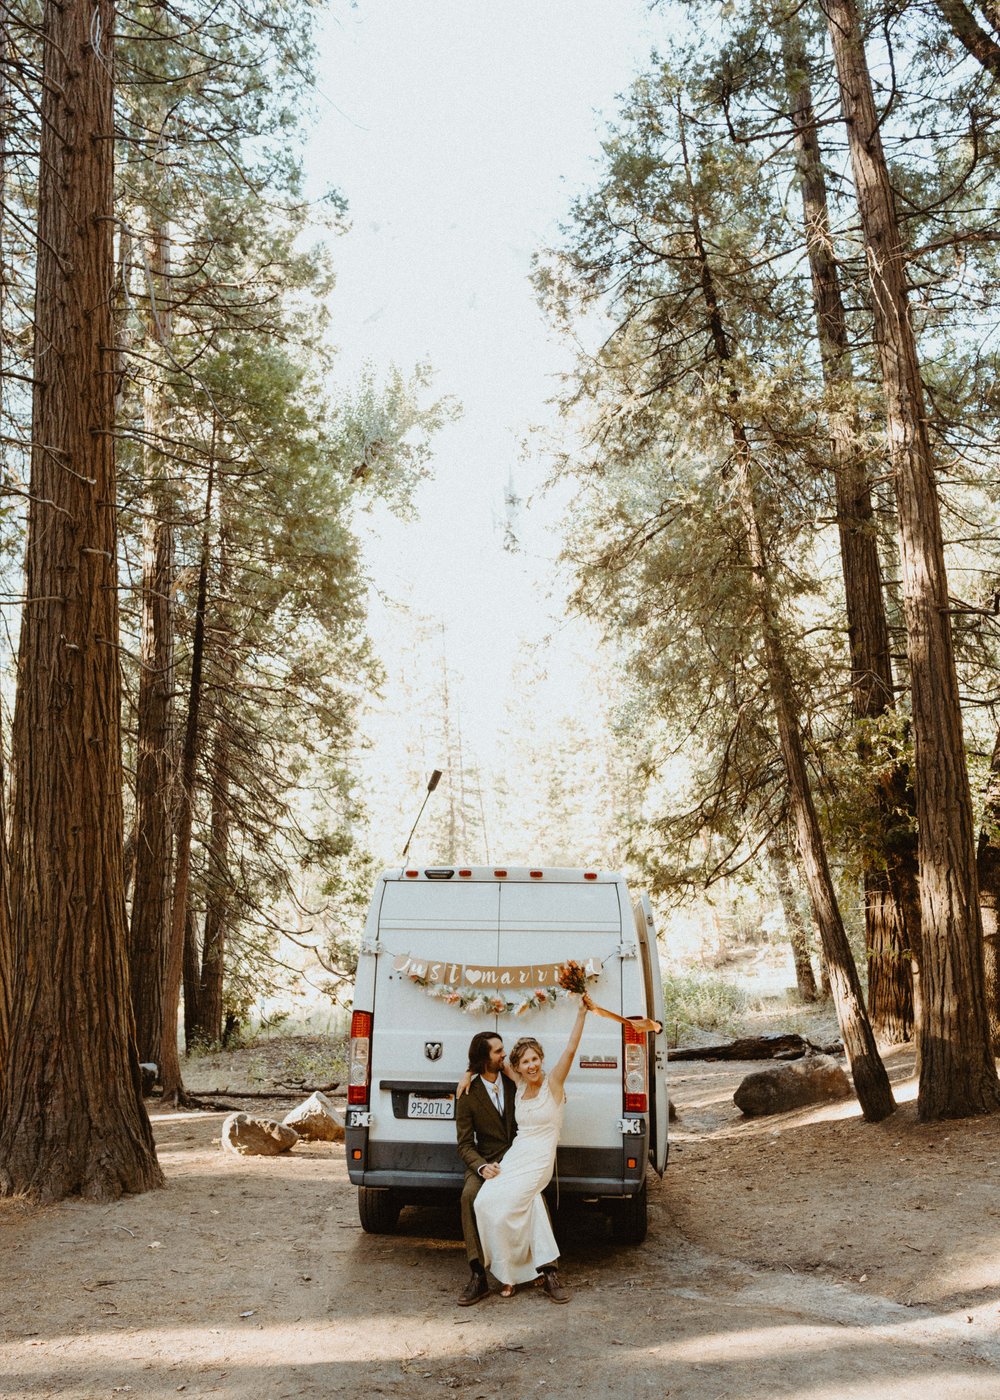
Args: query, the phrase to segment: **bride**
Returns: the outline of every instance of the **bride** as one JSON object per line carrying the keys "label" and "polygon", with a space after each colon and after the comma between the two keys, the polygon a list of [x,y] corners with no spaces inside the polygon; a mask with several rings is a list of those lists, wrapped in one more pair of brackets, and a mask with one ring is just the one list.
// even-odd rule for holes
{"label": "bride", "polygon": [[[583,996],[566,1048],[547,1075],[543,1070],[544,1051],[537,1040],[529,1036],[516,1041],[503,1071],[517,1083],[515,1102],[517,1134],[501,1162],[497,1174],[486,1180],[475,1198],[474,1206],[484,1258],[483,1262],[501,1284],[501,1297],[512,1297],[518,1285],[538,1278],[550,1300],[561,1304],[570,1300],[557,1275],[558,1251],[542,1192],[552,1178],[565,1101],[564,1084],[578,1049],[588,1011],[593,1008],[588,996]],[[459,1096],[468,1088],[468,1074],[458,1087]]]}

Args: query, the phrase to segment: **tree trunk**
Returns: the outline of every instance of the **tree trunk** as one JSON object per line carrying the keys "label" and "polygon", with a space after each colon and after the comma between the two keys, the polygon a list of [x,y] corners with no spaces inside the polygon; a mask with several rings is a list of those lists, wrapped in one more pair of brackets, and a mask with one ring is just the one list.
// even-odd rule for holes
{"label": "tree trunk", "polygon": [[[173,592],[174,555],[173,494],[169,487],[169,468],[160,450],[163,428],[163,386],[157,365],[150,365],[144,398],[144,488],[143,573],[141,591],[141,657],[138,697],[134,884],[130,936],[130,973],[137,1045],[141,1061],[159,1063],[162,1037],[162,996],[170,923],[172,884],[174,787],[173,691],[175,686]],[[169,347],[171,324],[165,288],[170,266],[169,230],[161,224],[152,240],[148,261],[152,281],[147,331],[149,342]]]}
{"label": "tree trunk", "polygon": [[189,897],[185,917],[182,973],[184,1040],[186,1053],[190,1053],[192,1049],[201,1039],[199,1032],[200,1020],[200,994],[201,982],[200,951],[196,915]]}
{"label": "tree trunk", "polygon": [[[863,724],[895,709],[894,685],[880,561],[870,487],[860,441],[856,411],[852,403],[853,375],[846,318],[831,235],[826,184],[808,76],[808,59],[798,15],[788,18],[784,31],[785,64],[791,104],[796,158],[831,442],[852,679],[852,712],[859,723],[858,754],[864,763],[871,755]],[[915,880],[917,863],[913,791],[901,773],[876,783],[875,799],[884,836],[878,854],[866,855],[864,875],[869,1014],[876,1037],[891,1044],[910,1039],[913,1024],[910,948],[919,948],[919,906],[902,902],[899,879],[893,880],[884,867],[906,864]]]}
{"label": "tree trunk", "polygon": [[898,516],[912,696],[922,924],[921,971],[923,1012],[918,1029],[921,1065],[917,1115],[924,1120],[995,1111],[1000,1107],[1000,1085],[992,1055],[985,1001],[982,941],[971,802],[963,742],[961,712],[948,609],[949,603],[940,515],[915,338],[910,320],[903,249],[854,0],[825,0],[871,281],[874,328],[881,369]]}
{"label": "tree trunk", "polygon": [[[6,791],[6,772],[3,749],[3,726],[0,720],[0,1103],[3,1098],[13,983],[13,975],[9,893],[9,873],[5,801]],[[0,385],[2,383],[8,345],[6,328],[7,270],[2,251],[6,244],[7,231],[6,208],[6,176],[7,154],[5,149],[0,152]],[[0,129],[5,134],[12,130],[13,114],[8,68],[10,37],[5,33],[0,36]],[[3,417],[0,403],[0,427]]]}
{"label": "tree trunk", "polygon": [[105,1200],[163,1184],[141,1093],[129,999],[124,888],[113,375],[113,6],[109,1],[48,3],[45,8],[39,181],[31,479],[26,558],[26,582],[14,723],[11,849],[11,908],[18,993],[11,1020],[6,1093],[0,1111],[0,1191],[57,1200],[72,1194]]}
{"label": "tree trunk", "polygon": [[829,1001],[832,997],[832,985],[829,967],[826,957],[821,950],[820,961],[820,996],[823,1001]]}
{"label": "tree trunk", "polygon": [[862,990],[838,906],[810,788],[792,682],[779,638],[770,574],[758,520],[749,449],[744,432],[734,425],[738,457],[737,468],[738,493],[750,559],[753,590],[760,614],[769,687],[788,784],[790,814],[795,828],[797,845],[825,953],[838,1020],[858,1098],[865,1120],[879,1122],[896,1109],[891,1089],[866,1013]]}
{"label": "tree trunk", "polygon": [[[781,642],[771,576],[759,522],[752,451],[744,425],[736,416],[730,418],[734,450],[733,463],[736,495],[750,567],[750,579],[763,637],[765,669],[787,781],[789,814],[794,825],[798,851],[827,962],[838,1020],[862,1112],[867,1121],[881,1121],[896,1109],[891,1088],[867,1018],[861,986],[836,899],[808,777],[796,698]],[[730,362],[731,352],[698,217],[684,139],[683,113],[678,105],[679,131],[691,195],[692,231],[710,334],[716,358],[722,365]],[[733,410],[738,406],[738,390],[729,392]]]}
{"label": "tree trunk", "polygon": [[2,743],[2,721],[0,721],[0,1105],[3,1101],[9,1038],[9,1032],[13,987],[13,957],[9,894],[9,871],[5,796],[6,782]]}
{"label": "tree trunk", "polygon": [[208,871],[205,921],[199,989],[198,1035],[205,1044],[220,1044],[222,1032],[226,929],[231,900],[230,875],[228,860],[231,822],[230,788],[231,736],[228,708],[230,694],[236,693],[232,629],[226,613],[230,581],[228,534],[224,504],[220,497],[219,566],[218,608],[213,631],[216,662],[215,709],[210,781],[212,809],[208,854]]}
{"label": "tree trunk", "polygon": [[817,1000],[817,987],[808,947],[808,934],[801,917],[784,843],[777,833],[768,840],[767,849],[769,862],[781,904],[794,962],[798,995],[803,1002],[813,1002]]}
{"label": "tree trunk", "polygon": [[865,927],[868,956],[867,974],[869,1016],[877,1037],[883,1044],[900,1044],[910,1041],[914,1032],[913,960],[905,935],[901,930],[900,905],[885,870],[868,868],[863,876]]}
{"label": "tree trunk", "polygon": [[937,7],[951,30],[970,54],[989,72],[995,77],[1000,76],[1000,44],[997,39],[981,26],[972,11],[960,0],[937,0]]}
{"label": "tree trunk", "polygon": [[208,478],[194,626],[189,699],[181,763],[172,918],[164,986],[163,1025],[160,1062],[163,1099],[178,1104],[185,1098],[177,1045],[177,1029],[184,956],[185,933],[189,894],[196,768],[197,764],[210,543],[215,453],[214,442]]}
{"label": "tree trunk", "polygon": [[1000,730],[998,730],[993,751],[977,853],[978,882],[983,924],[985,985],[987,1010],[993,1053],[1000,1057]]}
{"label": "tree trunk", "polygon": [[229,729],[223,709],[218,716],[212,756],[212,819],[209,846],[209,866],[200,986],[198,1036],[205,1044],[220,1044],[222,1032],[225,942],[230,900],[228,853],[231,816],[229,766],[230,760]]}

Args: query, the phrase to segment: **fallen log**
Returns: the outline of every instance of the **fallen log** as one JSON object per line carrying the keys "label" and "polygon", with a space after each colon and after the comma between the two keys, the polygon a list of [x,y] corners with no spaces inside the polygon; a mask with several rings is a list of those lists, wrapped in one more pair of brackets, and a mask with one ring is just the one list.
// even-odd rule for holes
{"label": "fallen log", "polygon": [[810,1052],[838,1055],[843,1054],[843,1044],[838,1040],[822,1047],[795,1033],[775,1034],[740,1038],[725,1044],[668,1051],[669,1061],[710,1061],[731,1060],[735,1061],[777,1059],[797,1059]]}
{"label": "fallen log", "polygon": [[228,1088],[197,1090],[197,1096],[201,1098],[214,1098],[225,1097],[237,1099],[286,1099],[318,1092],[331,1093],[339,1087],[339,1080],[329,1084],[309,1086],[294,1086],[280,1084],[272,1090],[258,1091],[240,1091]]}

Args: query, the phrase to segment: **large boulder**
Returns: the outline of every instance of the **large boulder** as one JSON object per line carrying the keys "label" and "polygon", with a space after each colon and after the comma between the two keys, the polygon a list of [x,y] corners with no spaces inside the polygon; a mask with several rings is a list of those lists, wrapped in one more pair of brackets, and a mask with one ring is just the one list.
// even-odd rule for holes
{"label": "large boulder", "polygon": [[278,1155],[291,1149],[300,1138],[295,1129],[275,1120],[252,1117],[244,1112],[230,1114],[223,1122],[221,1133],[221,1143],[223,1150],[240,1155]]}
{"label": "large boulder", "polygon": [[809,1054],[799,1060],[778,1064],[745,1077],[734,1094],[734,1103],[745,1116],[761,1116],[781,1112],[815,1103],[838,1100],[852,1096],[853,1090],[849,1079],[843,1068],[830,1056],[822,1054]]}
{"label": "large boulder", "polygon": [[282,1123],[293,1128],[301,1138],[308,1140],[329,1141],[343,1141],[345,1133],[343,1123],[338,1120],[337,1110],[331,1100],[320,1091],[316,1091],[307,1099],[285,1116]]}

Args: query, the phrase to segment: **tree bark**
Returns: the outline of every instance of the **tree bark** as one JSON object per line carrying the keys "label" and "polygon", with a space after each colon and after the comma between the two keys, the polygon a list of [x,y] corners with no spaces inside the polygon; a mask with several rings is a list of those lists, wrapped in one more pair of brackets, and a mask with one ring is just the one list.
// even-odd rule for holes
{"label": "tree bark", "polygon": [[188,896],[184,927],[184,939],[182,973],[183,1001],[183,1014],[185,1051],[188,1055],[199,1040],[201,972],[197,921],[192,903]]}
{"label": "tree bark", "polygon": [[197,1036],[206,1044],[220,1044],[222,1031],[225,944],[230,901],[230,880],[228,856],[231,817],[229,765],[231,760],[228,724],[224,711],[218,715],[211,762],[212,816],[209,844],[209,868],[200,983]]}
{"label": "tree bark", "polygon": [[[9,877],[5,804],[6,781],[1,722],[0,724],[0,1103],[3,1097],[9,1030],[13,973],[9,897]],[[9,36],[3,33],[0,37],[0,133],[10,132],[13,117],[8,74]],[[0,383],[2,383],[7,349],[6,324],[7,270],[0,251]],[[6,148],[0,151],[0,250],[6,245]]]}
{"label": "tree bark", "polygon": [[862,989],[837,902],[809,782],[793,685],[780,642],[770,574],[759,525],[749,449],[744,432],[734,424],[739,499],[750,560],[753,590],[760,614],[770,695],[776,718],[780,746],[788,780],[789,808],[796,834],[797,845],[825,953],[838,1020],[858,1099],[865,1119],[877,1123],[896,1109],[891,1089],[866,1013]]}
{"label": "tree bark", "polygon": [[[852,396],[853,374],[847,324],[830,226],[826,184],[808,76],[808,59],[799,16],[789,17],[784,28],[784,57],[791,104],[796,157],[832,453],[852,681],[852,707],[858,726],[858,753],[863,762],[872,756],[864,725],[895,709],[894,680],[871,493]],[[868,977],[868,1009],[873,1030],[879,1039],[893,1044],[910,1039],[914,1025],[910,949],[920,949],[919,904],[905,902],[901,892],[907,878],[916,880],[917,860],[913,791],[898,763],[898,771],[877,782],[874,795],[882,834],[878,855],[866,855],[863,879]]]}
{"label": "tree bark", "polygon": [[220,497],[218,606],[213,629],[216,683],[215,687],[214,728],[210,769],[211,823],[208,847],[208,876],[206,886],[206,906],[199,988],[197,1036],[206,1044],[219,1045],[222,1035],[226,933],[231,901],[231,883],[228,857],[232,814],[230,801],[232,745],[228,705],[236,684],[232,628],[226,613],[230,583],[230,561],[225,507]]}
{"label": "tree bark", "polygon": [[917,1116],[925,1120],[996,1111],[1000,1106],[1000,1086],[991,1050],[985,1003],[981,920],[978,900],[971,802],[963,742],[962,721],[948,610],[949,604],[940,515],[916,343],[909,312],[904,253],[854,0],[823,0],[838,76],[871,284],[875,339],[881,366],[889,446],[897,504],[912,697],[922,921],[921,975],[923,1007],[918,1032],[921,1066]]}
{"label": "tree bark", "polygon": [[799,910],[785,846],[779,835],[775,833],[768,842],[767,851],[772,874],[776,885],[793,956],[798,994],[803,1002],[813,1002],[817,1000],[817,987],[808,947],[808,935]]}
{"label": "tree bark", "polygon": [[[858,1099],[866,1121],[881,1121],[895,1110],[893,1095],[866,1014],[861,986],[838,906],[810,786],[793,683],[781,643],[771,573],[760,526],[751,446],[743,423],[735,414],[740,398],[735,387],[730,392],[735,491],[750,568],[750,580],[763,638],[765,668],[787,782],[789,813],[794,826],[798,851],[830,974],[833,997]],[[683,113],[678,104],[679,130],[691,201],[692,232],[708,324],[715,355],[721,366],[729,364],[732,356],[697,211],[686,151]]]}
{"label": "tree bark", "polygon": [[[162,1004],[166,954],[169,939],[173,872],[174,760],[173,698],[175,682],[173,592],[174,557],[173,494],[170,488],[169,467],[161,452],[164,412],[162,379],[157,364],[151,364],[144,394],[144,492],[143,571],[141,590],[141,655],[138,697],[134,884],[130,934],[130,974],[139,1060],[159,1063],[162,1038]],[[169,302],[164,292],[170,268],[170,233],[162,223],[152,237],[147,262],[153,285],[148,290],[147,338],[151,344],[169,348],[171,333]]]}
{"label": "tree bark", "polygon": [[983,925],[985,989],[987,1011],[993,1054],[1000,1057],[1000,730],[998,730],[993,750],[977,852],[978,883]]}
{"label": "tree bark", "polygon": [[969,8],[959,0],[937,0],[937,6],[948,26],[966,49],[983,67],[995,77],[1000,76],[1000,44],[995,37],[983,28]]}
{"label": "tree bark", "polygon": [[129,1000],[124,890],[114,435],[112,2],[47,3],[45,9],[38,205],[31,480],[26,557],[26,582],[14,723],[11,870],[13,949],[18,989],[11,1022],[6,1093],[0,1106],[0,1191],[57,1200],[74,1193],[102,1201],[162,1184],[142,1095]]}
{"label": "tree bark", "polygon": [[2,739],[0,739],[0,1105],[3,1101],[9,1040],[10,1019],[13,997],[13,958],[11,916],[9,897],[9,870],[5,795],[6,789],[5,766],[3,760]]}
{"label": "tree bark", "polygon": [[900,907],[887,874],[881,869],[867,869],[863,877],[865,927],[868,955],[867,972],[869,1017],[877,1037],[883,1044],[901,1044],[911,1041],[914,1032],[913,959],[906,934],[901,930]]}
{"label": "tree bark", "polygon": [[184,958],[185,932],[189,895],[196,769],[197,765],[208,574],[214,477],[214,445],[209,469],[196,601],[188,708],[181,761],[172,918],[164,986],[163,1025],[160,1062],[163,1099],[178,1104],[185,1098],[177,1045],[177,1031]]}

